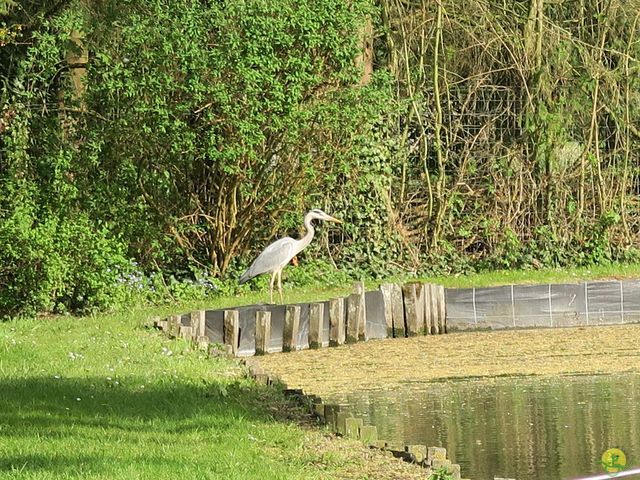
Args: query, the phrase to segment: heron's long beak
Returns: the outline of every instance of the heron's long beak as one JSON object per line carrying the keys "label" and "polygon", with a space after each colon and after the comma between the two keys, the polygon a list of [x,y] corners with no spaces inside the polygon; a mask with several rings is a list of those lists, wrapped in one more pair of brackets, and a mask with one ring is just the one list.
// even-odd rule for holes
{"label": "heron's long beak", "polygon": [[340,224],[344,223],[340,220],[334,217],[330,216],[328,216],[327,220],[330,221]]}

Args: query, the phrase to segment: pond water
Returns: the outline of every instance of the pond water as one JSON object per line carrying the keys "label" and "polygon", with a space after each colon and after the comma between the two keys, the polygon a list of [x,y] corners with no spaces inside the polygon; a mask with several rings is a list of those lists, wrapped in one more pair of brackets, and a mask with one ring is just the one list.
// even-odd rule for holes
{"label": "pond water", "polygon": [[611,448],[619,448],[625,453],[628,467],[640,465],[640,375],[616,375],[540,377],[501,377],[490,380],[464,380],[394,385],[387,390],[376,390],[331,397],[333,401],[347,404],[356,417],[363,418],[364,423],[377,426],[379,437],[395,444],[421,444],[446,447],[450,458],[461,465],[462,476],[477,480],[505,477],[519,480],[566,479],[605,473],[600,463],[603,452]]}

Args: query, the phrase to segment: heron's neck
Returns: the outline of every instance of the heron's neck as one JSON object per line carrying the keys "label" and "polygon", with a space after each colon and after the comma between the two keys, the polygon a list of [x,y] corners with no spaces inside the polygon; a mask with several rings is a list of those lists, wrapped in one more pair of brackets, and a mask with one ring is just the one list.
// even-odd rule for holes
{"label": "heron's neck", "polygon": [[315,233],[315,230],[312,224],[310,215],[306,215],[304,220],[304,224],[306,229],[305,235],[299,240],[300,244],[300,251],[304,248],[309,245],[313,238]]}

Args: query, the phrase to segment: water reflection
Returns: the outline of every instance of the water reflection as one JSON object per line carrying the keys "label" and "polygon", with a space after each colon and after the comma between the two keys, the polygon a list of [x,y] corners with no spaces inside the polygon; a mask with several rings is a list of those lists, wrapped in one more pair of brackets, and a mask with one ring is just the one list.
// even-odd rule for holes
{"label": "water reflection", "polygon": [[615,446],[625,452],[628,466],[640,464],[640,375],[610,376],[568,376],[551,378],[527,377],[395,385],[387,391],[369,391],[337,396],[332,399],[349,405],[355,415],[378,427],[379,437],[400,444],[421,444],[446,446],[453,461],[460,464],[464,476],[478,480],[505,477],[519,479],[566,479],[588,474],[603,473],[600,463],[602,452]]}

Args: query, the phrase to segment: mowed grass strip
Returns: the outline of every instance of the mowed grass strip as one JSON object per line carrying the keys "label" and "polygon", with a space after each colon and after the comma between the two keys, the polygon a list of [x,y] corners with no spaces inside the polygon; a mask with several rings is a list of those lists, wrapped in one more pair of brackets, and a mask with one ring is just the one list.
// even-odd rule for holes
{"label": "mowed grass strip", "polygon": [[0,478],[31,479],[211,479],[376,478],[420,478],[420,470],[380,453],[373,454],[358,443],[332,439],[317,429],[301,427],[304,414],[275,389],[257,385],[245,377],[243,369],[236,363],[225,359],[209,359],[182,340],[171,340],[145,325],[147,316],[141,312],[90,318],[59,318],[47,320],[18,320],[0,324]]}

